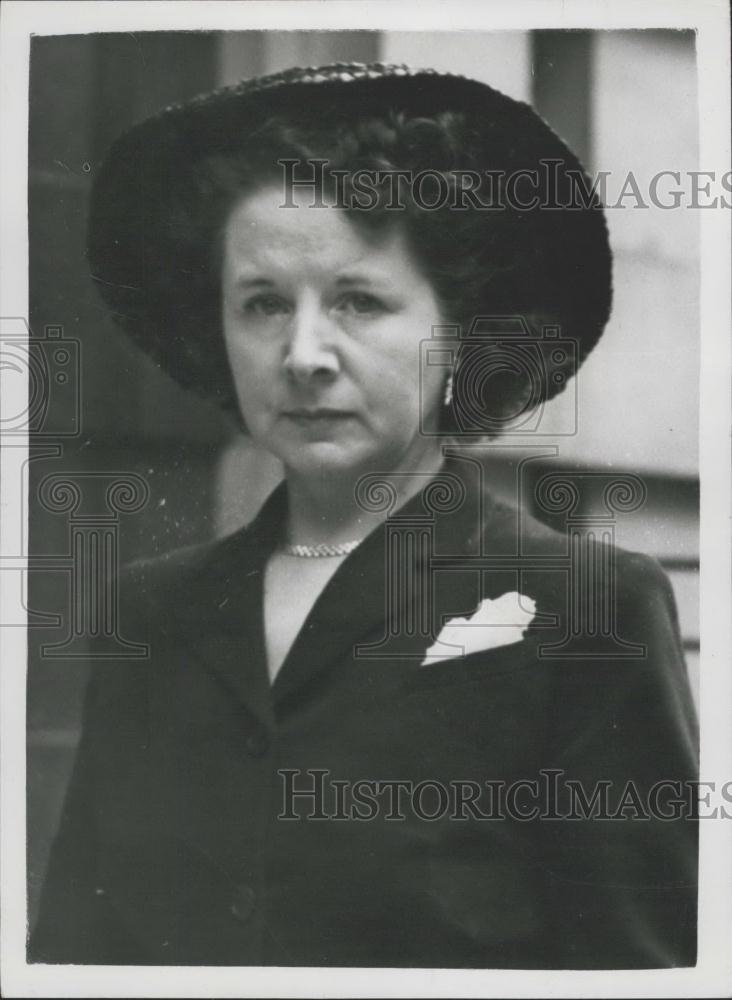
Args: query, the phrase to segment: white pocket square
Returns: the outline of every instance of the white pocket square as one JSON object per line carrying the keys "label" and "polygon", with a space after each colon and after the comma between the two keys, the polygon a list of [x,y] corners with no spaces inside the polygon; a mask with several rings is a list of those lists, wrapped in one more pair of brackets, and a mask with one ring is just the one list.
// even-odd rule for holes
{"label": "white pocket square", "polygon": [[474,652],[484,651],[521,641],[528,627],[536,615],[536,604],[534,600],[516,592],[508,592],[495,599],[484,599],[472,616],[450,618],[440,632],[434,644],[427,649],[425,657],[420,666],[428,665],[436,660],[458,658]]}

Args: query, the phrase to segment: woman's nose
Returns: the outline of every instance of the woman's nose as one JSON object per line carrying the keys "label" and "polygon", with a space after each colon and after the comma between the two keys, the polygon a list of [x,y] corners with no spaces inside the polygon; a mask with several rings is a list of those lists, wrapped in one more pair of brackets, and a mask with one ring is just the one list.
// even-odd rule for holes
{"label": "woman's nose", "polygon": [[327,315],[315,303],[306,303],[294,311],[290,325],[289,338],[286,345],[283,367],[290,376],[298,380],[307,380],[317,375],[332,376],[338,372],[339,366],[334,340],[332,325]]}

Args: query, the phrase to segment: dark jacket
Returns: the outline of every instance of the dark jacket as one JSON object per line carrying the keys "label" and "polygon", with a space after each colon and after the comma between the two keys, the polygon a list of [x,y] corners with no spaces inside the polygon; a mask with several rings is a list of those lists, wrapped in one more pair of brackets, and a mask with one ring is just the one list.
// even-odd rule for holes
{"label": "dark jacket", "polygon": [[[491,499],[473,462],[451,462],[444,483],[414,497],[344,561],[321,594],[272,687],[268,683],[262,628],[262,573],[285,517],[286,493],[276,490],[252,525],[227,539],[135,565],[123,579],[121,625],[126,639],[150,643],[148,661],[95,662],[87,699],[83,736],[30,947],[31,961],[126,964],[418,966],[510,968],[637,968],[694,965],[696,958],[697,825],[689,816],[696,765],[696,733],[671,588],[654,560],[550,530]],[[537,602],[537,616],[522,641],[422,666],[421,661],[445,619],[472,614],[479,602],[515,590]],[[673,804],[681,789],[686,815],[672,820]]]}

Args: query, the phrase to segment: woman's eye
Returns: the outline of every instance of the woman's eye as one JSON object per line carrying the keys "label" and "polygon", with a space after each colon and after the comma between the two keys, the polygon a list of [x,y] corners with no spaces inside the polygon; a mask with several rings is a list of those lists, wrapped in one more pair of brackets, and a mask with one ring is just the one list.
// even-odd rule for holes
{"label": "woman's eye", "polygon": [[348,312],[359,315],[374,315],[386,311],[386,306],[379,298],[367,293],[350,293],[340,299],[337,307],[342,311]]}
{"label": "woman's eye", "polygon": [[287,302],[278,296],[269,294],[265,294],[256,296],[248,300],[243,304],[242,311],[246,314],[257,316],[272,316],[284,313],[289,312],[290,308]]}

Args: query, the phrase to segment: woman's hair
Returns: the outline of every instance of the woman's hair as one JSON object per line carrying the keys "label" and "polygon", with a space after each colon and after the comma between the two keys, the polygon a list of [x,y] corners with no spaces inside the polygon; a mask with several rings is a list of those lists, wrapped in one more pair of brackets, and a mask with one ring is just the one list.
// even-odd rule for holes
{"label": "woman's hair", "polygon": [[[574,190],[566,171],[540,168],[535,148],[522,153],[523,138],[519,121],[507,165],[504,140],[493,150],[488,129],[478,133],[464,111],[442,110],[429,116],[400,110],[366,111],[362,117],[299,107],[296,114],[280,106],[239,137],[228,135],[192,162],[158,194],[163,204],[152,206],[144,251],[146,277],[156,290],[146,298],[146,326],[155,332],[147,347],[178,381],[213,397],[226,408],[238,409],[222,336],[220,272],[224,229],[232,208],[244,196],[271,182],[281,185],[284,199],[288,196],[286,180],[311,181],[322,162],[325,200],[338,194],[352,223],[375,238],[397,225],[436,295],[445,323],[460,328],[461,346],[454,369],[454,404],[444,413],[444,432],[498,433],[509,419],[561,390],[581,359],[572,342],[595,342],[609,312],[608,245],[577,218],[585,211],[596,212],[604,235],[601,206],[557,208]],[[513,200],[503,197],[505,180],[519,165],[537,172],[513,189]],[[365,200],[353,182],[360,171],[376,172],[375,195]],[[558,329],[567,350],[547,349],[541,330],[546,324]],[[501,325],[510,327],[508,338],[500,336]],[[540,207],[519,207],[533,198]],[[465,193],[465,177],[470,177],[470,196]],[[410,182],[422,174],[418,188]],[[396,182],[398,170],[407,181]]]}

